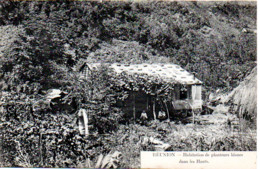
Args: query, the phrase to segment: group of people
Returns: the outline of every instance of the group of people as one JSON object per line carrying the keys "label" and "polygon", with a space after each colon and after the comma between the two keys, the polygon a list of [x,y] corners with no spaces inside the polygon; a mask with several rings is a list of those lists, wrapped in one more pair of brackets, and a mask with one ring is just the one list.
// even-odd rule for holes
{"label": "group of people", "polygon": [[[156,117],[160,120],[164,120],[168,117],[167,116],[165,111],[159,111],[158,113],[158,117]],[[148,118],[148,116],[145,110],[143,110],[143,112],[141,114],[140,119],[143,120],[147,120]]]}

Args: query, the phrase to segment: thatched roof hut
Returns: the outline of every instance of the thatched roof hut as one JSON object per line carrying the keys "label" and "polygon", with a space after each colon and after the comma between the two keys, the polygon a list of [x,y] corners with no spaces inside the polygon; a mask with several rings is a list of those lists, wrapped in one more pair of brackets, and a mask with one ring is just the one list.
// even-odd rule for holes
{"label": "thatched roof hut", "polygon": [[241,117],[248,118],[246,119],[256,120],[257,108],[257,68],[254,68],[250,74],[241,82],[239,86],[234,89],[227,97],[225,101],[225,102],[229,102],[232,103],[232,110],[236,112]]}
{"label": "thatched roof hut", "polygon": [[178,65],[170,63],[166,64],[158,63],[128,64],[112,63],[108,64],[100,63],[88,63],[83,72],[82,70],[83,78],[92,78],[95,70],[99,70],[105,67],[108,68],[106,76],[110,86],[115,91],[116,106],[120,108],[131,118],[141,117],[142,112],[146,112],[149,118],[159,118],[160,114],[159,112],[167,112],[167,118],[173,117],[176,114],[183,112],[199,112],[202,108],[202,100],[201,96],[202,90],[202,82],[194,76],[194,74],[190,73]]}

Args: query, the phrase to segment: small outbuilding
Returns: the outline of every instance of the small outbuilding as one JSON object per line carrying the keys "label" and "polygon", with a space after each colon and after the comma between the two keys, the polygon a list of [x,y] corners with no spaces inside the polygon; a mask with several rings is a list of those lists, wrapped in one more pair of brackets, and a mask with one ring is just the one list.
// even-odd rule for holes
{"label": "small outbuilding", "polygon": [[123,111],[126,115],[135,119],[140,117],[146,111],[148,118],[157,119],[159,115],[159,112],[165,112],[168,119],[173,118],[176,114],[189,111],[200,111],[202,108],[202,82],[192,74],[175,64],[162,64],[156,63],[150,64],[146,63],[140,64],[123,64],[115,63],[111,64],[91,63],[84,64],[85,70],[81,70],[84,74],[85,79],[90,75],[92,71],[98,70],[100,67],[105,66],[111,70],[113,79],[117,79],[117,83],[115,84],[120,86],[122,90],[128,91],[128,96],[126,99],[117,101],[116,106],[121,107]]}

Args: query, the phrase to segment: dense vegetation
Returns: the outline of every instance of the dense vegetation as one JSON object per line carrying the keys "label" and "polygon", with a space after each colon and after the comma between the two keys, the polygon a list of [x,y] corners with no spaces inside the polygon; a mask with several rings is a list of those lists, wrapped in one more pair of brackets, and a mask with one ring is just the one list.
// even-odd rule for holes
{"label": "dense vegetation", "polygon": [[[90,79],[80,80],[80,75],[75,69],[85,61],[92,62],[148,63],[159,62],[169,62],[176,63],[196,75],[203,82],[206,89],[218,89],[231,90],[256,66],[256,34],[252,30],[256,29],[256,2],[144,2],[140,3],[124,2],[79,2],[75,1],[43,2],[17,2],[0,0],[0,106],[1,119],[0,132],[1,136],[0,149],[0,166],[47,167],[92,167],[86,160],[96,161],[99,153],[107,154],[111,150],[117,150],[123,152],[124,159],[121,163],[120,167],[138,167],[139,150],[151,150],[147,147],[143,147],[139,141],[141,135],[146,135],[146,130],[150,131],[159,138],[172,144],[171,150],[255,150],[255,141],[250,138],[239,139],[239,135],[229,136],[231,130],[223,126],[215,129],[222,132],[207,137],[194,135],[193,131],[201,127],[188,127],[171,122],[169,126],[163,123],[152,122],[145,126],[141,126],[137,124],[123,125],[124,119],[120,110],[112,106],[114,99],[113,94],[122,97],[126,94],[114,89],[111,84],[118,79],[109,79],[106,68],[95,73]],[[75,111],[80,108],[87,108],[89,114],[92,136],[87,138],[81,136],[72,124]],[[45,101],[44,95],[47,89],[58,88],[69,93],[63,104],[69,105],[67,109],[51,109]],[[184,130],[190,130],[186,136],[167,139],[166,134],[177,134]],[[162,129],[164,133],[158,133]],[[127,152],[131,157],[127,157]]]}
{"label": "dense vegetation", "polygon": [[[11,34],[4,35],[15,38],[12,45],[2,50],[4,58],[12,55],[14,60],[8,59],[11,65],[23,64],[23,68],[31,66],[30,70],[35,69],[35,75],[24,74],[23,80],[40,80],[37,73],[48,76],[51,72],[47,71],[51,65],[46,63],[54,62],[71,66],[80,58],[91,58],[95,61],[142,62],[150,60],[154,62],[161,61],[156,57],[169,58],[164,60],[177,63],[191,72],[196,72],[198,77],[209,87],[234,87],[255,64],[256,58],[256,34],[249,32],[242,32],[243,28],[256,29],[256,6],[254,2],[249,3],[241,2],[209,2],[205,3],[195,2],[154,2],[144,3],[108,2],[104,3],[92,2],[15,2],[3,1],[0,7],[0,13],[2,29],[9,25]],[[14,33],[20,37],[14,37]]]}

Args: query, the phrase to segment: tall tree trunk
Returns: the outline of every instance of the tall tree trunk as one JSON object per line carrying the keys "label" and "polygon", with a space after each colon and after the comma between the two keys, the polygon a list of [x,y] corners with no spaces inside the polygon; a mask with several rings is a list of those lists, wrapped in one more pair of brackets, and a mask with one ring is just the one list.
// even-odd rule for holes
{"label": "tall tree trunk", "polygon": [[167,107],[167,102],[164,102],[166,109],[168,120],[170,119],[169,114],[168,105]]}
{"label": "tall tree trunk", "polygon": [[135,98],[135,93],[133,93],[133,110],[134,122],[136,121],[136,111]]}
{"label": "tall tree trunk", "polygon": [[153,104],[153,112],[154,120],[156,120],[156,116],[155,107],[156,99],[154,97]]}

